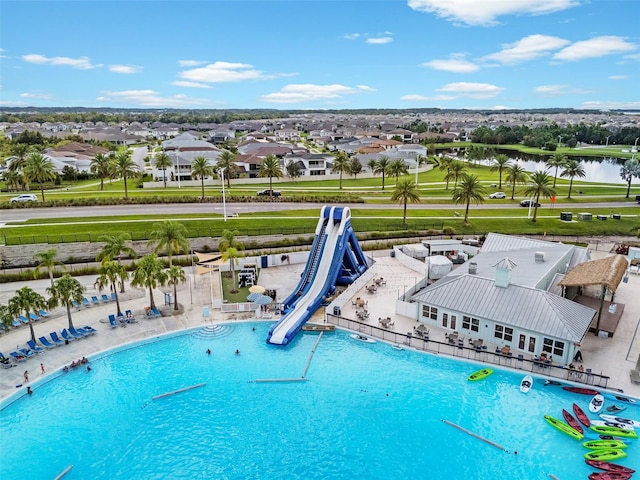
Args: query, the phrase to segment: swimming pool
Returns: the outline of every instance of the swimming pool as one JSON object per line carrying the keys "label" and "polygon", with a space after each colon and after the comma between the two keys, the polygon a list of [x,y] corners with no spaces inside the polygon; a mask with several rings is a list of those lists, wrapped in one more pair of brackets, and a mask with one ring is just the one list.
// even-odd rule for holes
{"label": "swimming pool", "polygon": [[[224,324],[208,335],[199,329],[151,343],[133,346],[91,360],[92,371],[75,370],[35,387],[33,396],[18,399],[0,410],[0,478],[52,479],[70,465],[75,465],[64,479],[109,478],[130,479],[205,478],[241,479],[252,478],[384,479],[393,478],[485,478],[544,479],[551,473],[562,480],[585,478],[590,470],[583,462],[584,446],[545,424],[544,413],[560,418],[562,408],[570,409],[574,400],[586,410],[589,397],[570,393],[536,380],[528,395],[518,391],[522,374],[498,370],[482,382],[468,382],[466,377],[480,366],[428,354],[396,349],[385,343],[368,344],[353,339],[343,331],[323,335],[310,363],[306,382],[260,383],[255,379],[301,377],[319,334],[301,334],[285,349],[264,343],[270,323]],[[632,442],[622,463],[640,470],[640,447]],[[443,423],[446,419],[502,446],[503,451]],[[202,382],[207,386],[156,400],[152,397]],[[625,414],[638,419],[639,406],[629,406]]]}

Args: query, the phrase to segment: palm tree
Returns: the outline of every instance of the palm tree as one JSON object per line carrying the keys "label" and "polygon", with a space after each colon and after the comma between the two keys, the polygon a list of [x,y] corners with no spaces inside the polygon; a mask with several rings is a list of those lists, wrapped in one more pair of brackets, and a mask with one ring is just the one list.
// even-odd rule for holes
{"label": "palm tree", "polygon": [[403,159],[398,158],[391,161],[387,167],[387,173],[392,176],[395,176],[396,180],[396,186],[401,175],[405,175],[409,174],[408,167]]}
{"label": "palm tree", "polygon": [[85,288],[78,280],[67,273],[60,278],[49,288],[47,290],[50,296],[49,306],[54,307],[60,305],[66,306],[69,328],[74,328],[71,313],[71,308],[74,302],[78,304],[82,302],[85,290]]}
{"label": "palm tree", "polygon": [[570,186],[568,194],[568,198],[570,199],[571,195],[573,180],[576,177],[582,178],[586,176],[586,173],[581,163],[574,159],[571,159],[567,161],[561,174],[562,177],[570,177]]}
{"label": "palm tree", "polygon": [[259,167],[258,177],[269,177],[269,195],[271,198],[273,193],[272,184],[272,180],[274,177],[279,179],[284,175],[279,163],[279,159],[273,155],[268,155],[261,163]]}
{"label": "palm tree", "polygon": [[225,174],[227,183],[227,187],[230,188],[230,181],[231,177],[237,169],[238,167],[235,161],[236,155],[228,150],[224,150],[220,155],[217,160],[216,166],[216,170],[224,169]]}
{"label": "palm tree", "polygon": [[212,176],[213,174],[214,167],[210,164],[208,159],[202,156],[198,156],[193,160],[191,168],[191,174],[193,178],[200,178],[201,182],[201,188],[202,194],[201,198],[204,202],[204,181],[205,177]]}
{"label": "palm tree", "polygon": [[376,165],[377,164],[376,160],[372,158],[367,163],[367,167],[370,169],[371,173],[375,173]]}
{"label": "palm tree", "polygon": [[558,172],[558,168],[563,167],[567,163],[567,158],[564,154],[560,153],[554,153],[551,157],[546,160],[547,168],[555,168],[554,179],[553,184],[553,188],[556,188],[556,183]]}
{"label": "palm tree", "polygon": [[44,203],[45,199],[44,188],[43,184],[54,179],[55,177],[55,170],[52,161],[40,153],[31,153],[26,157],[23,169],[24,175],[26,179],[37,183],[40,185],[42,200]]}
{"label": "palm tree", "polygon": [[446,156],[447,157],[443,157],[440,161],[439,170],[446,172],[444,178],[446,182],[446,188],[444,188],[448,191],[450,178],[449,173],[451,169],[452,164],[455,160],[454,158]]}
{"label": "palm tree", "polygon": [[118,316],[122,314],[117,289],[117,282],[120,280],[125,280],[128,278],[128,274],[125,268],[121,265],[114,261],[107,261],[102,264],[99,270],[99,275],[96,280],[94,285],[101,291],[110,286],[116,298],[117,312]]}
{"label": "palm tree", "polygon": [[113,157],[110,155],[106,155],[102,153],[97,153],[93,159],[91,160],[90,167],[92,173],[100,178],[100,190],[104,190],[104,179],[110,176],[112,168]]}
{"label": "palm tree", "polygon": [[183,269],[177,266],[173,266],[166,270],[168,284],[173,285],[174,293],[174,310],[178,310],[177,291],[177,283],[186,283],[186,275]]}
{"label": "palm tree", "polygon": [[153,311],[156,307],[152,290],[166,283],[167,277],[162,261],[158,259],[156,254],[149,254],[141,258],[132,274],[131,283],[132,286],[148,288],[149,292],[149,297],[150,307]]}
{"label": "palm tree", "polygon": [[527,182],[528,178],[528,174],[524,168],[518,164],[513,164],[507,168],[506,182],[511,183],[512,187],[512,191],[511,200],[514,199],[516,184],[523,184]]}
{"label": "palm tree", "polygon": [[537,171],[530,175],[529,179],[531,183],[524,191],[524,194],[529,197],[534,199],[534,213],[532,218],[532,222],[536,222],[540,196],[548,198],[556,194],[555,189],[550,185],[551,181],[551,177],[544,171]]}
{"label": "palm tree", "polygon": [[0,304],[0,326],[4,328],[6,332],[11,329],[13,325],[13,320],[15,316],[10,312],[8,305]]}
{"label": "palm tree", "polygon": [[232,289],[231,293],[237,293],[236,279],[235,272],[235,264],[237,264],[237,259],[242,257],[245,255],[233,247],[228,247],[222,254],[222,260],[225,261],[229,260],[230,264],[230,268],[231,272],[233,289]]}
{"label": "palm tree", "polygon": [[12,184],[14,186],[14,190],[18,190],[21,183],[22,177],[18,171],[5,170],[2,175],[2,179],[6,183],[8,188],[10,188]]}
{"label": "palm tree", "polygon": [[348,154],[344,151],[340,151],[336,153],[334,163],[333,161],[332,173],[339,173],[339,189],[342,189],[342,181],[343,173],[349,173],[350,165],[350,158]]}
{"label": "palm tree", "polygon": [[[127,242],[131,240],[131,237],[128,233],[123,232],[111,235],[103,235],[98,238],[99,241],[104,242],[104,245],[96,257],[96,260],[104,263],[115,259],[120,266],[121,263],[121,258],[124,256],[132,257],[136,258],[137,254],[134,249],[127,245]],[[120,292],[125,293],[125,283],[123,280],[120,284]]]}
{"label": "palm tree", "polygon": [[385,156],[381,156],[379,160],[377,162],[373,173],[376,174],[380,173],[382,176],[382,190],[386,189],[385,188],[385,177],[387,173],[387,169],[389,164],[389,158]]}
{"label": "palm tree", "polygon": [[626,198],[629,198],[631,185],[634,176],[640,178],[640,162],[636,160],[634,155],[634,157],[626,161],[620,170],[620,175],[623,180],[627,183],[627,187]]}
{"label": "palm tree", "polygon": [[390,199],[393,202],[403,204],[403,225],[406,225],[407,203],[420,203],[420,193],[417,185],[409,178],[402,178],[396,185]]}
{"label": "palm tree", "polygon": [[487,193],[476,175],[462,174],[460,181],[460,185],[455,187],[452,193],[452,198],[456,204],[466,204],[466,207],[464,219],[464,224],[468,226],[468,216],[470,203],[479,204],[484,203],[484,196]]}
{"label": "palm tree", "polygon": [[166,173],[166,169],[173,166],[173,162],[170,156],[166,152],[162,152],[154,156],[154,164],[155,168],[163,170],[163,178],[164,188],[168,187],[167,186]]}
{"label": "palm tree", "polygon": [[502,154],[497,154],[494,159],[493,164],[490,169],[490,171],[499,171],[499,184],[498,188],[501,189],[502,185],[502,174],[504,169],[511,167],[510,159],[506,155]]}
{"label": "palm tree", "polygon": [[220,241],[218,245],[218,251],[223,252],[229,248],[235,248],[239,250],[244,250],[244,244],[241,242],[235,239],[239,232],[234,230],[234,231],[229,230],[225,229],[222,233]]}
{"label": "palm tree", "polygon": [[169,266],[172,266],[172,257],[174,253],[178,253],[184,251],[189,253],[189,242],[187,238],[187,228],[181,223],[169,220],[166,220],[162,222],[154,224],[150,237],[153,238],[151,242],[156,244],[154,251],[155,253],[164,250],[169,260]]}
{"label": "palm tree", "polygon": [[461,161],[457,160],[453,160],[449,166],[449,170],[445,176],[445,180],[448,182],[452,179],[454,182],[454,190],[457,186],[457,184],[463,175],[466,175],[467,164]]}
{"label": "palm tree", "polygon": [[115,176],[123,179],[124,181],[125,199],[128,199],[128,194],[127,179],[134,177],[139,173],[139,166],[131,159],[129,150],[122,150],[116,154],[113,160],[114,170]]}
{"label": "palm tree", "polygon": [[63,263],[55,261],[55,256],[56,258],[58,251],[54,248],[36,253],[33,257],[39,262],[34,271],[34,278],[37,278],[40,272],[41,268],[46,268],[48,272],[51,284],[53,287],[54,279],[54,275],[53,273],[56,265],[63,265]]}
{"label": "palm tree", "polygon": [[33,328],[33,322],[30,313],[33,312],[36,316],[39,310],[47,308],[45,299],[39,294],[29,287],[25,286],[16,291],[15,295],[9,300],[8,307],[11,314],[15,317],[24,312],[29,324],[31,340],[35,342],[36,340],[35,334]]}

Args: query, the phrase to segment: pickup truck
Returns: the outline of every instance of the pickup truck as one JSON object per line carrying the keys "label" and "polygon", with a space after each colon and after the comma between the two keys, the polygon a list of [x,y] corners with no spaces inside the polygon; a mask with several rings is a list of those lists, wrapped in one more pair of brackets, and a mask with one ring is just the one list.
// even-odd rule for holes
{"label": "pickup truck", "polygon": [[635,200],[636,198],[636,200],[640,205],[640,195],[636,195]]}
{"label": "pickup truck", "polygon": [[277,197],[281,196],[281,192],[280,191],[265,189],[264,190],[258,191],[257,194],[259,196],[268,196]]}

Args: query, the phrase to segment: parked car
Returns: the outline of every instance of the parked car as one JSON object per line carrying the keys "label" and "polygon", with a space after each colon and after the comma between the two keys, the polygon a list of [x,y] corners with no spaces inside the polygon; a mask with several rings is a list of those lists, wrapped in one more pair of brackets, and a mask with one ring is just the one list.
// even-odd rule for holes
{"label": "parked car", "polygon": [[19,202],[26,202],[37,201],[37,196],[34,194],[22,194],[15,197],[11,198],[10,202],[12,203]]}
{"label": "parked car", "polygon": [[490,200],[491,199],[505,199],[506,197],[506,196],[505,192],[495,192],[489,195]]}
{"label": "parked car", "polygon": [[541,206],[540,203],[535,202],[532,200],[523,200],[520,202],[520,206],[525,207],[539,207]]}
{"label": "parked car", "polygon": [[265,189],[264,190],[258,191],[257,194],[259,196],[270,196],[277,197],[281,196],[281,192],[280,191]]}

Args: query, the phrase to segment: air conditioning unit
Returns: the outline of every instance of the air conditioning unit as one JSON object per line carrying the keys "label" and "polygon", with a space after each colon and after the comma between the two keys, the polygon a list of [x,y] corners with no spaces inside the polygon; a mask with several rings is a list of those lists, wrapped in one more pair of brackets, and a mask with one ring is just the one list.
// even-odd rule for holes
{"label": "air conditioning unit", "polygon": [[544,262],[545,260],[545,253],[543,252],[537,251],[539,252],[535,252],[534,256],[535,260],[535,262]]}
{"label": "air conditioning unit", "polygon": [[470,262],[469,265],[468,270],[469,274],[473,274],[473,275],[477,274],[477,263],[475,262]]}

